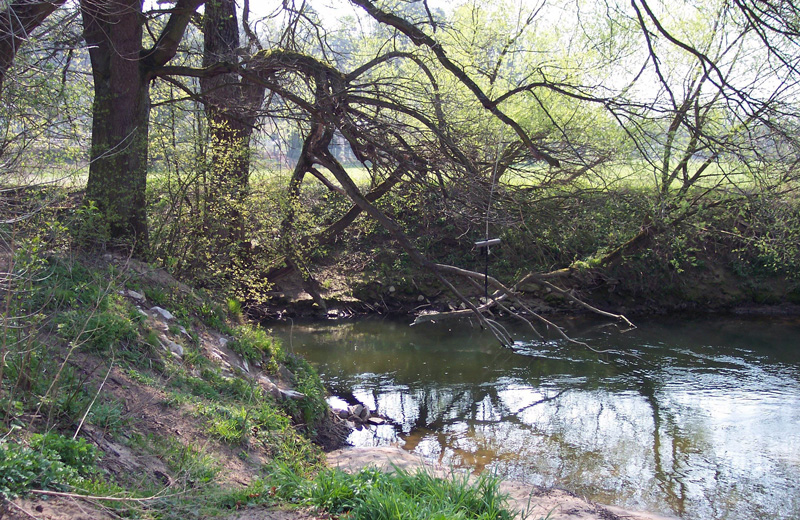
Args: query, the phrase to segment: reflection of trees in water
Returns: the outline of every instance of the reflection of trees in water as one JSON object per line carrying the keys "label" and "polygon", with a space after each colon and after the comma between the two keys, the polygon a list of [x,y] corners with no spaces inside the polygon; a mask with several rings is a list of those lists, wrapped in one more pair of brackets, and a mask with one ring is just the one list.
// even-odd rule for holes
{"label": "reflection of trees in water", "polygon": [[[654,463],[654,474],[658,487],[665,496],[673,511],[682,517],[686,512],[687,487],[683,478],[686,462],[684,455],[686,448],[692,446],[688,438],[683,438],[672,414],[662,414],[661,405],[657,396],[658,384],[648,375],[643,373],[638,387],[639,391],[652,410],[653,427],[652,442],[652,452]],[[662,449],[667,449],[670,456],[666,462],[670,465],[666,469]],[[668,446],[662,446],[662,437]]]}
{"label": "reflection of trees in water", "polygon": [[[325,367],[327,380],[340,383],[335,393],[357,399],[399,423],[398,432],[388,427],[361,432],[373,446],[405,440],[405,448],[449,464],[496,470],[500,475],[543,485],[558,485],[600,500],[670,511],[691,519],[800,518],[798,499],[792,500],[798,470],[796,450],[778,446],[782,439],[795,442],[797,429],[783,417],[798,409],[798,355],[785,361],[753,346],[750,353],[718,347],[719,326],[708,338],[699,331],[691,342],[684,341],[685,327],[674,340],[675,324],[671,322],[653,332],[627,335],[628,347],[652,362],[602,358],[554,344],[532,346],[522,353],[472,344],[455,330],[443,339],[436,334],[404,335],[413,329],[392,330],[392,337],[371,338],[372,328],[360,329],[340,340],[358,344],[358,349],[340,349],[327,345],[312,351]],[[763,400],[777,393],[785,396],[773,422],[780,431],[766,431],[770,427],[753,417]],[[760,446],[746,440],[763,438],[769,445]]]}
{"label": "reflection of trees in water", "polygon": [[405,449],[436,459],[443,464],[468,466],[478,471],[490,467],[507,477],[522,478],[546,485],[564,485],[605,500],[652,501],[657,494],[673,512],[684,515],[689,491],[685,478],[689,469],[688,455],[699,450],[697,434],[682,430],[672,410],[664,411],[660,398],[659,382],[643,374],[636,387],[641,400],[630,394],[631,403],[619,404],[619,396],[594,388],[596,384],[586,382],[558,388],[541,389],[510,380],[502,383],[443,387],[436,384],[388,385],[385,378],[371,378],[360,382],[352,396],[398,424]]}

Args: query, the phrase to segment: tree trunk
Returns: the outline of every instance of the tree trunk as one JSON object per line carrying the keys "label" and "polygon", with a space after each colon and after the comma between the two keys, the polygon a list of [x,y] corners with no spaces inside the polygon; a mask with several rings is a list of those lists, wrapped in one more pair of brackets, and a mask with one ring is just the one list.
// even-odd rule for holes
{"label": "tree trunk", "polygon": [[145,51],[142,40],[144,23],[143,0],[80,0],[86,44],[89,48],[94,84],[92,143],[90,154],[90,168],[86,191],[87,205],[95,204],[100,213],[88,223],[97,238],[110,240],[112,246],[131,250],[138,255],[146,254],[148,243],[148,232],[146,214],[146,186],[148,151],[149,101],[149,85],[158,70],[174,56],[190,19],[202,0],[178,0],[153,47]]}
{"label": "tree trunk", "polygon": [[[209,126],[211,155],[209,174],[210,185],[209,198],[206,202],[207,212],[207,231],[215,243],[214,248],[229,261],[243,256],[248,249],[246,245],[246,216],[242,211],[248,191],[250,164],[250,141],[257,113],[263,100],[265,89],[242,80],[237,72],[201,77],[200,84]],[[214,0],[206,3],[203,21],[204,43],[203,67],[209,67],[219,63],[236,63],[240,42],[235,0]]]}
{"label": "tree trunk", "polygon": [[91,159],[86,194],[87,201],[93,202],[100,212],[105,229],[97,230],[113,241],[122,240],[124,248],[133,246],[134,250],[141,252],[147,248],[147,233],[145,189],[147,172],[149,108],[149,79],[140,60],[142,48],[142,0],[118,0],[111,5],[103,0],[81,0],[81,6],[84,26],[84,37],[89,48],[94,84],[94,91]]}

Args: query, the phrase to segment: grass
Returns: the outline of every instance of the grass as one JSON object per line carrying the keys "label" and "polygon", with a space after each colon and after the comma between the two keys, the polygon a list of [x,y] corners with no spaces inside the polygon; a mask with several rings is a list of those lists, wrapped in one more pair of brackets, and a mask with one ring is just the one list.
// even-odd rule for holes
{"label": "grass", "polygon": [[274,488],[275,495],[302,506],[310,506],[328,513],[353,520],[428,520],[432,519],[451,520],[471,519],[482,520],[503,520],[512,518],[513,514],[507,507],[507,497],[499,491],[499,480],[485,474],[473,479],[466,474],[453,474],[447,479],[437,478],[427,471],[421,470],[411,473],[395,467],[395,473],[385,473],[373,468],[367,468],[351,475],[337,469],[325,469],[309,479],[297,474],[290,467],[280,466],[270,476],[270,483]]}
{"label": "grass", "polygon": [[[149,429],[103,389],[98,393],[96,388],[110,361],[135,384],[155,387],[168,393],[163,406],[179,415],[194,410],[203,443],[213,439],[233,447],[245,460],[253,450],[262,457],[295,465],[299,472],[320,465],[321,453],[302,432],[310,429],[297,422],[306,416],[315,421],[324,410],[317,409],[324,400],[324,390],[311,366],[292,360],[292,367],[308,400],[278,402],[251,379],[223,374],[219,367],[203,356],[200,339],[204,327],[213,326],[233,339],[232,345],[253,361],[262,362],[265,369],[277,371],[286,359],[280,344],[264,331],[243,321],[240,305],[232,300],[221,306],[203,294],[187,294],[146,280],[135,273],[85,260],[51,253],[37,258],[31,249],[22,254],[31,274],[18,293],[7,292],[9,313],[2,318],[8,327],[2,329],[4,354],[0,387],[0,496],[13,497],[33,488],[88,491],[95,494],[142,496],[158,492],[163,483],[141,475],[127,475],[118,481],[84,471],[99,453],[83,440],[32,435],[35,429],[73,431],[81,419],[118,443],[126,444],[135,452],[155,455],[168,466],[170,478],[193,489],[185,496],[153,506],[153,514],[129,508],[144,518],[171,517],[164,509],[173,507],[186,518],[193,514],[195,505],[201,502],[210,515],[255,497],[269,497],[268,489],[229,489],[216,481],[223,463],[207,453],[197,439],[175,439],[135,433]],[[192,333],[183,361],[174,359],[157,345],[159,333],[139,312],[134,303],[118,293],[127,286],[144,293],[150,305],[158,303],[177,316],[176,322]],[[82,360],[93,359],[97,366],[79,366],[78,351]],[[183,333],[174,323],[167,332],[177,337]],[[15,321],[13,316],[25,316],[25,322]]]}

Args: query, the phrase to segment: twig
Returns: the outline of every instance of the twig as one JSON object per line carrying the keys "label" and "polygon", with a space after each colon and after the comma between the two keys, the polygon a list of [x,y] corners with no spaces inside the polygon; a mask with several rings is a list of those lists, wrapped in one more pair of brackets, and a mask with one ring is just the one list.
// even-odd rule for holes
{"label": "twig", "polygon": [[105,384],[108,378],[113,367],[114,361],[113,356],[107,372],[104,378],[95,395],[84,414],[73,436],[73,440],[76,439],[89,413],[97,399]]}
{"label": "twig", "polygon": [[135,497],[109,497],[86,495],[75,493],[70,493],[47,490],[35,490],[30,490],[31,493],[42,495],[91,500],[121,502],[147,502],[167,498],[172,498],[186,493],[184,492],[176,493],[168,495],[155,495],[148,497],[137,498]]}

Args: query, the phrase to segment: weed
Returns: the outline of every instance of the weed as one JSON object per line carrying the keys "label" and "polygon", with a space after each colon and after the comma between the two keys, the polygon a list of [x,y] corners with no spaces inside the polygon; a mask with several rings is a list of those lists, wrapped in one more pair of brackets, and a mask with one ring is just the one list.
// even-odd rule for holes
{"label": "weed", "polygon": [[227,298],[227,306],[228,314],[231,319],[238,323],[243,323],[242,304],[239,300],[234,298]]}
{"label": "weed", "polygon": [[123,413],[123,408],[122,403],[114,399],[106,398],[105,400],[96,402],[92,407],[91,411],[88,417],[90,424],[96,426],[109,434],[120,434],[130,422],[129,418]]}
{"label": "weed", "polygon": [[167,292],[160,287],[156,286],[147,286],[144,290],[144,294],[148,301],[157,306],[163,307],[168,306],[170,301]]}
{"label": "weed", "polygon": [[245,359],[251,362],[260,362],[267,361],[269,366],[269,361],[280,362],[284,361],[284,355],[282,350],[278,341],[268,335],[266,331],[260,327],[249,325],[242,325],[236,329],[233,340],[229,342],[227,346],[232,350],[240,355]]}
{"label": "weed", "polygon": [[306,396],[301,399],[284,401],[283,408],[298,421],[312,429],[323,419],[328,408],[327,402],[325,400],[326,391],[322,382],[317,373],[305,359],[290,354],[287,358],[287,366],[294,373],[295,379],[294,388]]}
{"label": "weed", "polygon": [[98,457],[98,451],[96,447],[82,438],[73,439],[56,433],[49,433],[45,434],[32,434],[30,441],[30,447],[35,450],[43,453],[50,452],[56,453],[61,461],[68,466],[74,469],[82,476],[87,477],[93,475],[96,471],[95,463]]}
{"label": "weed", "polygon": [[76,441],[56,434],[33,436],[30,447],[17,443],[0,441],[0,499],[7,500],[24,494],[31,489],[46,489],[65,490],[69,485],[81,482],[85,476],[93,474],[95,470],[96,449],[81,439]]}
{"label": "weed", "polygon": [[180,479],[188,484],[193,485],[208,483],[212,481],[219,471],[219,464],[214,458],[204,453],[202,449],[190,444],[186,446],[174,438],[157,436],[150,434],[145,437],[137,436],[131,437],[131,444],[156,456],[163,461],[172,472],[178,475]]}

